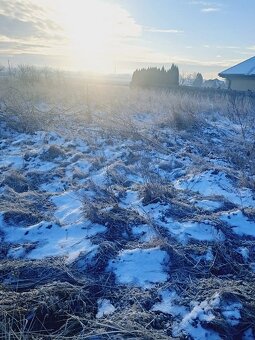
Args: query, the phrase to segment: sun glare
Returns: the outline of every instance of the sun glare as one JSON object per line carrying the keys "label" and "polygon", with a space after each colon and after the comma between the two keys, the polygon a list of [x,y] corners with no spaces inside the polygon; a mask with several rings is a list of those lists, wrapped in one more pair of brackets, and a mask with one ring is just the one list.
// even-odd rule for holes
{"label": "sun glare", "polygon": [[84,68],[93,71],[97,71],[101,72],[110,71],[114,69],[115,58],[113,48],[114,44],[118,38],[120,31],[118,28],[121,24],[118,20],[118,7],[95,0],[76,0],[72,1],[66,0],[62,2],[58,12],[58,18],[66,36],[71,62],[75,63],[76,68]]}

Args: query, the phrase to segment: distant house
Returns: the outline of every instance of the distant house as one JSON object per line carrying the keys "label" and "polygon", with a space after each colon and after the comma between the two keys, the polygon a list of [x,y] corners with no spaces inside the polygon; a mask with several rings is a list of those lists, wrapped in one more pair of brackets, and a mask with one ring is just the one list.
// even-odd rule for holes
{"label": "distant house", "polygon": [[232,67],[227,69],[219,74],[220,77],[227,79],[228,83],[228,88],[233,90],[242,91],[255,91],[255,56],[238,64]]}
{"label": "distant house", "polygon": [[222,81],[216,78],[217,79],[214,79],[204,80],[202,87],[207,88],[220,89],[224,89],[228,88],[226,86],[226,82],[224,81]]}

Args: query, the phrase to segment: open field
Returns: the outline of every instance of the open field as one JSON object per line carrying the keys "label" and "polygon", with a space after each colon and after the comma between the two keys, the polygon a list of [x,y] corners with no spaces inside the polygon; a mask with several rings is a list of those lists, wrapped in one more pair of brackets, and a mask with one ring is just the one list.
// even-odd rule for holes
{"label": "open field", "polygon": [[193,93],[131,89],[127,87],[87,84],[79,80],[68,80],[60,74],[27,81],[24,76],[2,79],[0,85],[0,234],[1,240],[0,259],[0,335],[5,339],[255,339],[255,176],[255,113],[254,98],[217,92],[213,96],[203,92]]}

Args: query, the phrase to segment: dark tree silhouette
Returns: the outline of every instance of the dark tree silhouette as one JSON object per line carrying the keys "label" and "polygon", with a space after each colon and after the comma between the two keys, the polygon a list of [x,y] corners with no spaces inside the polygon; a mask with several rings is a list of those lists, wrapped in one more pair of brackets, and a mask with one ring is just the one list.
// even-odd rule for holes
{"label": "dark tree silhouette", "polygon": [[164,66],[160,69],[155,67],[151,67],[146,69],[139,69],[134,72],[132,78],[131,82],[131,86],[138,87],[160,87],[165,88],[169,87],[178,86],[179,84],[179,70],[177,66],[173,64],[172,64],[171,68],[167,71],[165,70]]}

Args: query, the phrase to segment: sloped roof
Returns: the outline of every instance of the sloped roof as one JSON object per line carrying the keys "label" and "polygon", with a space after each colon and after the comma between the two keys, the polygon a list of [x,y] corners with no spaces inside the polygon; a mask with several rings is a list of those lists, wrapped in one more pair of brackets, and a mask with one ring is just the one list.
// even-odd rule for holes
{"label": "sloped roof", "polygon": [[232,75],[252,76],[255,76],[255,56],[238,64],[219,73],[219,76],[224,77],[226,77]]}

